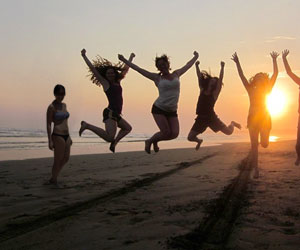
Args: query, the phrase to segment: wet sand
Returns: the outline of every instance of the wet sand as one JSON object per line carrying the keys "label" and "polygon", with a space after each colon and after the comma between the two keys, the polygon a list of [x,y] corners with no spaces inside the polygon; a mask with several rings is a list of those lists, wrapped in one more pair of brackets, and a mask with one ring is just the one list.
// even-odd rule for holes
{"label": "wet sand", "polygon": [[298,193],[300,167],[294,167],[295,154],[293,141],[271,143],[269,149],[260,149],[261,156],[259,162],[261,169],[261,177],[257,180],[252,179],[249,171],[245,169],[249,147],[249,143],[231,144],[202,148],[198,151],[191,149],[183,149],[161,150],[158,154],[148,155],[143,152],[132,152],[111,154],[72,156],[68,165],[64,168],[60,178],[62,189],[42,185],[47,179],[51,170],[52,159],[48,158],[17,161],[0,162],[0,249],[148,249],[155,250],[172,248],[197,249],[298,249],[300,229],[299,225],[300,197],[296,197]]}

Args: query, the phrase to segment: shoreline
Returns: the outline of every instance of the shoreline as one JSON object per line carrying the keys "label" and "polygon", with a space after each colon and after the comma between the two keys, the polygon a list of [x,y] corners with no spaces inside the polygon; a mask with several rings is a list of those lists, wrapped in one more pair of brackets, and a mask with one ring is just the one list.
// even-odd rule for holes
{"label": "shoreline", "polygon": [[[113,155],[132,152],[130,153],[137,152],[135,153],[146,152],[143,150],[136,150],[136,148],[143,148],[144,144],[143,140],[138,147],[135,147],[131,150],[127,150],[116,151],[116,153],[112,153],[108,148],[109,144],[105,144],[105,152],[81,153],[80,154],[80,150],[82,150],[82,147],[71,148],[71,153],[70,157],[75,156],[83,156],[108,155],[112,154]],[[20,159],[11,159],[14,154],[9,150],[10,156],[6,156],[8,158],[3,160],[2,161],[1,156],[5,159],[5,151],[0,151],[0,159],[0,163],[11,161],[16,161],[46,159],[53,159],[53,152],[48,149],[38,149],[48,155],[40,157],[39,154],[34,157],[27,156],[23,154],[19,155],[19,157],[27,157]],[[185,147],[176,147],[176,145],[184,144],[180,141],[179,143],[173,143],[174,147],[162,148],[165,146],[170,146],[171,142],[162,142],[162,147],[161,145],[160,151],[182,149],[190,149],[192,150],[196,148],[192,146],[195,143],[186,141],[185,143]],[[244,142],[246,141],[234,142],[226,142],[214,143],[208,144],[204,142],[201,146],[200,151],[202,147],[203,148],[220,146],[229,144],[249,144],[250,146],[250,141]],[[274,142],[270,140],[270,143],[283,142],[291,142],[297,140],[291,139],[283,139]],[[33,150],[23,150],[22,149],[23,153],[28,152],[33,152],[38,150]],[[95,148],[90,151],[96,151],[98,147],[93,145],[89,148]],[[156,155],[152,149],[150,155]],[[117,146],[122,146],[121,144]],[[74,152],[75,149],[75,154]]]}

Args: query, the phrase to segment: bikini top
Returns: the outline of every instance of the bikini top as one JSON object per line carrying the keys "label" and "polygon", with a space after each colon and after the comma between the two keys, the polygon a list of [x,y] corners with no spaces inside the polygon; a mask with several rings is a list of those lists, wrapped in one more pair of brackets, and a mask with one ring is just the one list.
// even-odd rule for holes
{"label": "bikini top", "polygon": [[52,105],[55,110],[55,114],[54,112],[53,119],[56,121],[61,121],[69,118],[70,114],[69,113],[66,109],[66,107],[67,106],[63,105],[63,110],[61,111],[56,111],[56,110],[53,104]]}
{"label": "bikini top", "polygon": [[66,119],[70,118],[69,117],[69,112],[60,111],[56,111],[58,112],[55,112],[54,116],[54,120],[60,121]]}

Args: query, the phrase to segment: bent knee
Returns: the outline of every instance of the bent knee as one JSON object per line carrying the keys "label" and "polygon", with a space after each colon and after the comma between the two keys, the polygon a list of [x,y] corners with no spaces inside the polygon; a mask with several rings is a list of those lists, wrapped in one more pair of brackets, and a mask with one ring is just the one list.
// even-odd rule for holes
{"label": "bent knee", "polygon": [[113,142],[114,140],[114,136],[108,136],[107,139],[108,142]]}
{"label": "bent knee", "polygon": [[132,127],[129,125],[126,129],[126,130],[129,134],[132,130]]}
{"label": "bent knee", "polygon": [[195,136],[194,136],[190,134],[189,134],[187,138],[189,142],[190,141],[193,141],[195,138]]}
{"label": "bent knee", "polygon": [[170,134],[170,138],[173,139],[177,138],[179,134],[179,132],[173,132],[171,133]]}

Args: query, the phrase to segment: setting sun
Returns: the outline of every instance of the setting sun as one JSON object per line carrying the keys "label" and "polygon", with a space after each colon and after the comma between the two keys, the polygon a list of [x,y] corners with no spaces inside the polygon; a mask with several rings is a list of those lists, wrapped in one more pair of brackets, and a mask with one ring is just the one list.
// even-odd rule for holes
{"label": "setting sun", "polygon": [[278,89],[274,89],[271,93],[267,98],[267,107],[272,117],[273,116],[280,116],[285,110],[287,102],[287,99],[285,94],[284,91]]}

